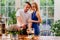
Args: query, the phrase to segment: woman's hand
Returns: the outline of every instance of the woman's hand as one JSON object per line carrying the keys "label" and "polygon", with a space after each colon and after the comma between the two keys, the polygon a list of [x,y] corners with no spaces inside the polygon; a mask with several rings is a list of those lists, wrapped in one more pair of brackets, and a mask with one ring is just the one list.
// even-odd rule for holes
{"label": "woman's hand", "polygon": [[30,23],[32,23],[32,20],[30,19],[27,21]]}

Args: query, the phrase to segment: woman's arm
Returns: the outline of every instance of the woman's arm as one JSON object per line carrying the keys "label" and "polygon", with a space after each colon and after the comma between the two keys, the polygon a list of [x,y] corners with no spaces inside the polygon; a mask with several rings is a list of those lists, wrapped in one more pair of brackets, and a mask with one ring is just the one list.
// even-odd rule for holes
{"label": "woman's arm", "polygon": [[42,21],[40,14],[40,12],[36,12],[37,14],[36,15],[38,19],[38,21],[33,20],[29,20],[29,22],[41,23]]}
{"label": "woman's arm", "polygon": [[41,18],[39,10],[38,12],[37,10],[36,15],[38,19],[38,22],[41,23],[42,22],[42,18]]}

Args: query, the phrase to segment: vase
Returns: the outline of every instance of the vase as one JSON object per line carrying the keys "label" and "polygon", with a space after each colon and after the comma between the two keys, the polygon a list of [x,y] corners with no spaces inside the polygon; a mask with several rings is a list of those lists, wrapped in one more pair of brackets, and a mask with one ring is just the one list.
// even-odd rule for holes
{"label": "vase", "polygon": [[11,39],[14,40],[18,40],[18,34],[11,34]]}

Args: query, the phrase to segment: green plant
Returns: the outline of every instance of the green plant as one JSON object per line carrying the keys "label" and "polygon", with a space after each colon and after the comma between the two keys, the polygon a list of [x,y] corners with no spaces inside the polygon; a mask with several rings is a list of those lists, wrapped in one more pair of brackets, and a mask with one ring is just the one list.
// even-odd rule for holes
{"label": "green plant", "polygon": [[13,13],[9,13],[10,20],[8,21],[8,25],[11,24],[16,24],[17,20],[16,22],[16,14],[15,16],[16,12],[16,11],[11,12]]}
{"label": "green plant", "polygon": [[60,36],[60,20],[57,21],[51,25],[51,30],[54,34],[56,36]]}
{"label": "green plant", "polygon": [[46,0],[40,0],[40,5],[42,6],[46,6]]}

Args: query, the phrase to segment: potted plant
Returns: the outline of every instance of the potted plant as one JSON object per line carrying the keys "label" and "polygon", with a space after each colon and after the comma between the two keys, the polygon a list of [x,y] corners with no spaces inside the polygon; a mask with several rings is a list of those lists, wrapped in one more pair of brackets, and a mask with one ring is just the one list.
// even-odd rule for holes
{"label": "potted plant", "polygon": [[55,22],[51,25],[51,30],[54,35],[56,36],[60,36],[60,20],[59,20]]}

